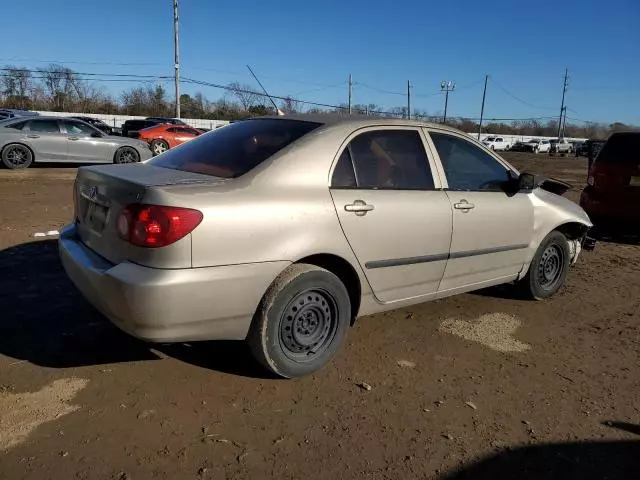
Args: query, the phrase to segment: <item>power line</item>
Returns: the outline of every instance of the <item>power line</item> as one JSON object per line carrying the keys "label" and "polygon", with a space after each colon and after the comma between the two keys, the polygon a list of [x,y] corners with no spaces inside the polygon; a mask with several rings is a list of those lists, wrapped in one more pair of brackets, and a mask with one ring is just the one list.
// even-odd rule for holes
{"label": "power line", "polygon": [[533,104],[522,99],[515,95],[511,92],[498,83],[493,77],[489,77],[489,80],[496,86],[505,93],[517,101],[523,104],[536,109],[543,110],[555,110],[555,108],[543,107]]}

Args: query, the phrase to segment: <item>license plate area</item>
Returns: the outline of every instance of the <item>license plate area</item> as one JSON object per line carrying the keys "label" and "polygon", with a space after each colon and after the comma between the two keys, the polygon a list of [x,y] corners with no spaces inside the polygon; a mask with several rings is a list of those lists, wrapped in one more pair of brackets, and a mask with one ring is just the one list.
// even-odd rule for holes
{"label": "license plate area", "polygon": [[107,221],[109,209],[105,206],[98,204],[94,202],[88,202],[86,213],[84,218],[84,222],[88,227],[97,232],[102,232],[104,229]]}

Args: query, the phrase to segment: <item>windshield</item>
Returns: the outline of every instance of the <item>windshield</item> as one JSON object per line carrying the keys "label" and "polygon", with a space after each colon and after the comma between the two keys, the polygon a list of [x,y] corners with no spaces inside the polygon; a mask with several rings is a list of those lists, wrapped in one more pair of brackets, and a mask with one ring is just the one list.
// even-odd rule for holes
{"label": "windshield", "polygon": [[491,142],[495,141],[495,137],[488,137],[484,140],[490,142]]}
{"label": "windshield", "polygon": [[252,119],[229,125],[198,137],[149,161],[151,165],[179,170],[205,174],[225,178],[235,178],[243,175],[279,151],[321,125],[317,123],[285,119]]}

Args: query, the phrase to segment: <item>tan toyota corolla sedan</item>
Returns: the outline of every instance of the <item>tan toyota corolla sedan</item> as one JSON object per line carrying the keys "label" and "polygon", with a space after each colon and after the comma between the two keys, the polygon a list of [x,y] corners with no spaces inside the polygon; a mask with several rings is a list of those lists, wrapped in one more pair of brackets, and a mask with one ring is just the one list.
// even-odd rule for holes
{"label": "tan toyota corolla sedan", "polygon": [[581,207],[559,195],[568,185],[521,173],[468,135],[445,126],[396,119],[317,116],[283,116],[245,120],[217,129],[141,164],[79,167],[74,189],[75,219],[60,235],[60,257],[69,276],[86,298],[118,326],[138,338],[159,343],[222,339],[247,339],[258,361],[281,377],[298,377],[318,370],[337,353],[354,318],[504,283],[512,283],[533,299],[551,297],[564,283],[570,265],[576,262],[591,222]]}

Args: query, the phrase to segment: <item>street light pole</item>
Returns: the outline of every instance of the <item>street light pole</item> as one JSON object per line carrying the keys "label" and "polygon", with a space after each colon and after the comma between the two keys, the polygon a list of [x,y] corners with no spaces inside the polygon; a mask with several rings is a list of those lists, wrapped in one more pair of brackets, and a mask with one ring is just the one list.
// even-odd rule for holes
{"label": "street light pole", "polygon": [[178,4],[178,0],[173,0],[174,26],[174,58],[175,80],[175,116],[179,119],[181,115],[180,100],[180,74],[179,51],[179,23]]}
{"label": "street light pole", "polygon": [[445,91],[445,101],[444,114],[443,123],[446,124],[447,114],[448,102],[448,98],[449,92],[453,91],[455,88],[455,83],[451,81],[442,81],[440,86],[442,91]]}

